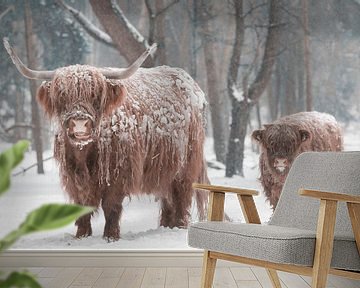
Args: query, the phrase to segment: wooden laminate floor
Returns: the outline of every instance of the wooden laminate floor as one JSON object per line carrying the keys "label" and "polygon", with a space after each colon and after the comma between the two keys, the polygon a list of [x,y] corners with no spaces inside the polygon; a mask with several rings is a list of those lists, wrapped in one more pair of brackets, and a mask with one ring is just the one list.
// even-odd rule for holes
{"label": "wooden laminate floor", "polygon": [[[70,267],[35,267],[28,268],[26,269],[35,275],[44,288],[133,288],[196,288],[200,287],[201,268],[165,267],[155,267],[155,262],[153,267],[124,267],[116,268]],[[217,267],[214,283],[214,288],[272,288],[266,273],[262,268],[243,266],[245,267]],[[312,280],[308,277],[279,272],[283,288],[309,288]],[[332,288],[360,288],[360,281],[351,280],[339,277],[330,276],[327,287]],[[0,268],[1,271],[8,273],[15,270],[20,271],[24,269],[18,268]]]}

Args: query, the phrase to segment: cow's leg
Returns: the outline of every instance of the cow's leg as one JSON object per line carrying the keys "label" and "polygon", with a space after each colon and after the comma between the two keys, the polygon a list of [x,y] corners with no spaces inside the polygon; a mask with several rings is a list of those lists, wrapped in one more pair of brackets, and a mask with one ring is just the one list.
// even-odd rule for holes
{"label": "cow's leg", "polygon": [[174,181],[172,185],[172,194],[173,206],[174,212],[173,227],[183,228],[188,226],[190,215],[190,209],[192,201],[192,197],[193,193],[192,184],[193,181],[189,181],[183,180],[185,181]]}
{"label": "cow's leg", "polygon": [[105,225],[104,229],[103,238],[109,242],[116,241],[120,239],[120,227],[119,223],[122,212],[123,207],[122,206],[122,202],[124,197],[117,194],[115,198],[113,194],[108,191],[104,193],[102,201],[102,207],[104,212],[105,220]]}
{"label": "cow's leg", "polygon": [[173,206],[171,201],[170,201],[166,198],[162,198],[161,201],[161,209],[160,226],[173,228],[175,226],[174,222],[175,216],[175,210]]}
{"label": "cow's leg", "polygon": [[91,220],[92,213],[91,213],[89,214],[88,214],[79,218],[75,223],[76,226],[78,226],[76,236],[76,238],[80,238],[87,237],[92,235]]}
{"label": "cow's leg", "polygon": [[[87,237],[92,235],[91,218],[93,214],[94,213],[90,213],[88,214],[83,216],[76,220],[75,224],[78,228],[77,229],[76,238],[80,238]],[[74,199],[74,202],[79,205],[94,207],[98,208],[99,204],[100,200],[99,200],[95,197],[87,201],[82,200],[78,199]]]}

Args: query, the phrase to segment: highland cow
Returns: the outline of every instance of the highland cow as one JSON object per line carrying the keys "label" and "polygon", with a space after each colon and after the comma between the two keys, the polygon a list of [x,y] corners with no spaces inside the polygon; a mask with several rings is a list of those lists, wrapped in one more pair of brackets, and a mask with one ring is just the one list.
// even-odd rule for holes
{"label": "highland cow", "polygon": [[252,132],[252,139],[258,142],[260,146],[260,157],[259,161],[260,175],[260,181],[263,187],[265,195],[274,210],[278,202],[285,179],[294,160],[300,153],[307,151],[342,151],[342,136],[341,129],[334,117],[328,114],[315,112],[302,112],[280,118],[272,123],[264,125],[264,129],[256,130]]}
{"label": "highland cow", "polygon": [[[164,66],[153,68],[139,68],[154,48],[150,47],[132,65],[125,69],[111,68],[97,68],[85,65],[76,65],[59,68],[53,71],[33,71],[22,63],[5,39],[5,46],[18,70],[27,78],[45,80],[38,89],[37,99],[48,115],[58,123],[58,130],[55,137],[54,154],[59,165],[62,185],[72,201],[78,204],[103,208],[105,221],[103,237],[109,241],[114,241],[120,238],[120,221],[123,199],[131,195],[152,194],[161,202],[160,225],[167,227],[187,227],[189,220],[192,197],[196,196],[200,217],[204,217],[207,195],[202,191],[192,189],[192,182],[207,182],[206,167],[203,154],[204,132],[204,111],[206,104],[203,92],[190,76],[183,70]],[[78,238],[92,235],[91,214],[80,218],[76,221]]]}

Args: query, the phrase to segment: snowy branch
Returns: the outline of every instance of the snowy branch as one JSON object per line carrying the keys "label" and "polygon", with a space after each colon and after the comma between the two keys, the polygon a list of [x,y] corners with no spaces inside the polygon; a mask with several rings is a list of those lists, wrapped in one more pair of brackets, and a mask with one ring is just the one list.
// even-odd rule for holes
{"label": "snowy branch", "polygon": [[0,14],[0,22],[1,20],[6,14],[12,10],[13,12],[14,10],[14,6],[10,5],[12,6],[10,6],[6,9]]}
{"label": "snowy branch", "polygon": [[123,13],[123,12],[117,2],[113,0],[111,0],[112,9],[120,20],[126,25],[128,32],[129,30],[132,34],[134,39],[140,43],[143,43],[145,46],[145,48],[149,48],[149,46],[143,35],[130,23]]}
{"label": "snowy branch", "polygon": [[34,127],[33,125],[25,123],[19,123],[15,124],[5,129],[4,128],[5,132],[8,132],[14,129],[19,128],[24,128],[33,129]]}
{"label": "snowy branch", "polygon": [[111,47],[115,48],[115,46],[111,38],[108,34],[101,30],[88,20],[84,14],[72,7],[68,5],[62,0],[57,0],[57,3],[64,9],[69,12],[88,33],[90,35],[97,40]]}
{"label": "snowy branch", "polygon": [[[13,177],[20,175],[26,174],[25,173],[25,172],[35,167],[37,167],[38,163],[35,163],[25,168],[20,167],[22,170],[16,173],[12,174]],[[50,156],[46,158],[41,162],[44,162],[50,160],[54,158],[54,156]]]}
{"label": "snowy branch", "polygon": [[158,12],[157,10],[156,16],[158,16],[165,12],[167,10],[175,4],[179,2],[179,0],[174,0],[174,1],[170,3],[166,6],[160,10]]}

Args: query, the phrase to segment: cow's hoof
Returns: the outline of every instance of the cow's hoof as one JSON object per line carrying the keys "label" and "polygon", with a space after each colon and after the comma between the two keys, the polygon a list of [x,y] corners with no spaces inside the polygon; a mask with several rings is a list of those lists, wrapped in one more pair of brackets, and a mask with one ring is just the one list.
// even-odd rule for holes
{"label": "cow's hoof", "polygon": [[90,227],[78,227],[77,232],[75,237],[79,239],[91,236],[92,234],[92,228]]}
{"label": "cow's hoof", "polygon": [[120,231],[119,227],[111,228],[113,229],[105,227],[105,230],[103,235],[103,239],[105,239],[108,243],[118,241],[120,238]]}
{"label": "cow's hoof", "polygon": [[108,243],[115,242],[121,239],[120,238],[119,236],[113,237],[102,236],[104,237],[102,238],[108,242]]}

